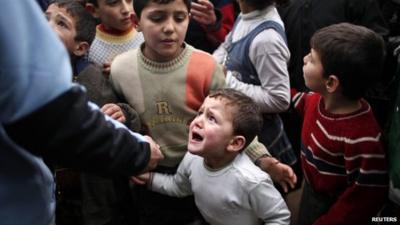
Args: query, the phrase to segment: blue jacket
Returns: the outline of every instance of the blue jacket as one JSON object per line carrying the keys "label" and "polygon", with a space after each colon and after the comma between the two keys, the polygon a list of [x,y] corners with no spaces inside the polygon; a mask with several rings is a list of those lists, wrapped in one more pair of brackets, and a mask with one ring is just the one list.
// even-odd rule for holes
{"label": "blue jacket", "polygon": [[40,157],[45,156],[59,164],[105,174],[131,175],[141,172],[147,165],[150,156],[149,146],[142,136],[127,131],[122,125],[111,120],[98,111],[94,105],[87,102],[83,89],[72,84],[70,62],[66,50],[50,27],[37,3],[30,0],[3,0],[0,10],[0,88],[0,224],[5,225],[17,224],[22,225],[45,225],[52,224],[54,220],[54,184],[52,175]]}

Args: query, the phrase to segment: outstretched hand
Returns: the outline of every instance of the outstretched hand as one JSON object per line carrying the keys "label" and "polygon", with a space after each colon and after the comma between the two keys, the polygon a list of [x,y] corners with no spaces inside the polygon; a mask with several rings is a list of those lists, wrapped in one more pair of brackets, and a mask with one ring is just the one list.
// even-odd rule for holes
{"label": "outstretched hand", "polygon": [[149,172],[147,172],[136,176],[132,176],[130,180],[136,184],[141,185],[149,184],[147,183],[149,182],[151,177],[151,173]]}
{"label": "outstretched hand", "polygon": [[290,188],[294,188],[296,183],[297,183],[297,177],[291,167],[285,164],[281,163],[276,159],[272,157],[264,157],[260,159],[259,160],[259,165],[261,169],[269,174],[274,182],[279,184],[282,188],[285,193],[287,193],[289,189]]}
{"label": "outstretched hand", "polygon": [[154,142],[154,140],[149,136],[145,136],[150,145],[151,155],[150,154],[150,159],[147,166],[143,172],[146,172],[155,169],[159,161],[163,160],[164,158],[164,157],[160,149],[160,146]]}
{"label": "outstretched hand", "polygon": [[215,13],[214,10],[214,5],[208,0],[199,0],[196,2],[192,1],[190,13],[191,13],[192,18],[200,24],[204,26],[208,26],[213,25],[217,22],[217,18]]}

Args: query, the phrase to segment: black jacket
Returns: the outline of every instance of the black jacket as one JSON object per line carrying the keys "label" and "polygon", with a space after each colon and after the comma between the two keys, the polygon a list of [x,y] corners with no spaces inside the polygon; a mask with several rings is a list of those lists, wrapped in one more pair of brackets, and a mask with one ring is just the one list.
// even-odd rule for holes
{"label": "black jacket", "polygon": [[347,22],[365,26],[380,34],[385,38],[388,34],[388,30],[385,22],[380,10],[377,0],[291,0],[288,4],[279,8],[279,12],[284,22],[288,40],[288,44],[291,54],[291,58],[289,66],[289,71],[291,83],[291,87],[298,89],[300,91],[306,90],[304,82],[302,67],[303,65],[303,58],[310,50],[309,41],[314,32],[323,27],[342,22]]}

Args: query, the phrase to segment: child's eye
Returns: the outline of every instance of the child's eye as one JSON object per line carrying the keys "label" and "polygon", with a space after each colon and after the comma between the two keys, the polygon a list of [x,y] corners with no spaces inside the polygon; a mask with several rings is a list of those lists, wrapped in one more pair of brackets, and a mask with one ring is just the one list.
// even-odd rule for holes
{"label": "child's eye", "polygon": [[106,3],[108,5],[112,5],[110,6],[117,4],[118,2],[118,0],[107,0]]}
{"label": "child's eye", "polygon": [[164,19],[161,17],[152,17],[151,19],[152,21],[158,23],[156,22],[160,22]]}
{"label": "child's eye", "polygon": [[217,121],[215,117],[211,115],[209,117],[208,115],[208,120],[212,123],[216,123]]}
{"label": "child's eye", "polygon": [[176,22],[182,22],[186,19],[187,15],[182,13],[181,14],[175,15],[174,18]]}
{"label": "child's eye", "polygon": [[66,23],[62,21],[58,21],[57,24],[58,26],[66,28],[68,27]]}
{"label": "child's eye", "polygon": [[165,17],[164,15],[151,15],[149,18],[151,21],[157,23],[163,21]]}

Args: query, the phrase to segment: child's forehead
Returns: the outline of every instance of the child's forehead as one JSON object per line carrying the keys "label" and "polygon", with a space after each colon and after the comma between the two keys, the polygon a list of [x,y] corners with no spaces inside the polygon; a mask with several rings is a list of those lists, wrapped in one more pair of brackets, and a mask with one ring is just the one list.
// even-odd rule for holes
{"label": "child's forehead", "polygon": [[110,0],[96,0],[97,5],[100,6],[106,4],[108,2],[110,2]]}
{"label": "child's forehead", "polygon": [[320,54],[316,49],[312,48],[311,48],[310,52],[311,56],[315,59],[320,59]]}
{"label": "child's forehead", "polygon": [[99,8],[104,8],[115,7],[119,7],[117,6],[121,4],[121,3],[125,1],[130,4],[133,4],[133,2],[125,0],[97,0],[94,2],[96,2],[95,6]]}
{"label": "child's forehead", "polygon": [[75,19],[73,15],[69,11],[67,7],[65,6],[60,5],[56,3],[53,3],[49,5],[46,11],[46,13],[51,13],[56,14],[65,18],[65,19],[72,20],[70,21],[75,22]]}
{"label": "child's forehead", "polygon": [[67,11],[67,10],[66,6],[63,6],[59,4],[55,3],[51,3],[50,5],[49,3],[47,10],[46,8],[46,12],[49,11]]}
{"label": "child's forehead", "polygon": [[185,0],[149,0],[147,4],[144,8],[156,8],[164,6],[176,6],[181,5],[185,6],[185,10],[189,10],[188,9],[185,3]]}
{"label": "child's forehead", "polygon": [[203,107],[206,106],[214,108],[217,108],[226,112],[230,112],[229,113],[233,112],[235,105],[232,101],[224,97],[220,96],[210,97],[208,96],[205,100],[203,104]]}

